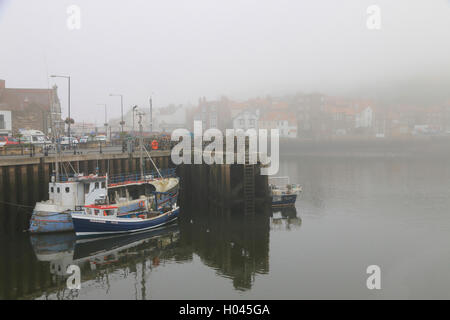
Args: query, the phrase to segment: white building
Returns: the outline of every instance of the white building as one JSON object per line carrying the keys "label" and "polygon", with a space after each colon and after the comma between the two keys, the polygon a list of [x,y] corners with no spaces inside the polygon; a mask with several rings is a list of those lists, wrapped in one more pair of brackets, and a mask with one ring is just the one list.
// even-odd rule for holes
{"label": "white building", "polygon": [[237,114],[233,119],[233,129],[241,129],[245,131],[249,129],[253,129],[258,130],[259,111],[257,110],[255,111],[245,110]]}
{"label": "white building", "polygon": [[373,115],[373,111],[371,107],[366,107],[360,110],[360,112],[356,113],[355,118],[355,128],[368,128],[372,127]]}
{"label": "white building", "polygon": [[283,112],[273,111],[268,113],[267,113],[260,117],[259,122],[259,129],[268,129],[266,130],[274,129],[278,129],[280,137],[285,138],[297,138],[297,121],[294,113],[288,112]]}
{"label": "white building", "polygon": [[11,111],[1,110],[0,111],[0,136],[7,136],[12,134],[12,122]]}

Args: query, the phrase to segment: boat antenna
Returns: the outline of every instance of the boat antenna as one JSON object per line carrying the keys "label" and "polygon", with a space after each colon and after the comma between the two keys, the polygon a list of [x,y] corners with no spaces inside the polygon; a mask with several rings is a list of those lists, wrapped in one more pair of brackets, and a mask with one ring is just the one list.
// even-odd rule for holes
{"label": "boat antenna", "polygon": [[148,151],[145,147],[145,146],[143,147],[145,151],[151,162],[155,168],[158,174],[162,179],[163,177],[160,172],[158,168],[154,162]]}

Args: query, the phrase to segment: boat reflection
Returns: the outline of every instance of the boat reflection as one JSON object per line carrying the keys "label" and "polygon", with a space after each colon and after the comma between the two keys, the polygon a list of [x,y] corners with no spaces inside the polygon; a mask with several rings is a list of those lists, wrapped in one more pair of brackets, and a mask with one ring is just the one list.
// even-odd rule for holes
{"label": "boat reflection", "polygon": [[274,230],[290,230],[294,228],[297,228],[301,226],[302,222],[301,218],[297,216],[297,211],[295,207],[284,207],[286,208],[273,209],[271,215],[271,228]]}
{"label": "boat reflection", "polygon": [[115,267],[119,267],[122,258],[132,255],[136,252],[145,250],[147,256],[155,256],[157,261],[157,256],[161,251],[175,245],[179,238],[179,230],[177,225],[174,224],[169,226],[162,228],[140,233],[117,235],[111,237],[107,237],[88,239],[83,240],[77,239],[74,233],[50,234],[31,235],[30,238],[36,258],[40,261],[50,263],[50,274],[58,276],[67,277],[66,270],[69,265],[78,265],[82,271],[82,281],[92,278],[92,272],[85,273],[86,270],[94,271],[102,266]]}
{"label": "boat reflection", "polygon": [[[187,220],[183,219],[176,224],[157,230],[140,233],[112,236],[107,238],[77,239],[73,234],[31,235],[31,243],[40,268],[50,277],[44,288],[34,294],[34,298],[65,299],[82,297],[93,288],[104,298],[113,288],[120,288],[114,285],[118,281],[117,274],[121,280],[125,278],[137,289],[136,299],[145,299],[150,296],[147,272],[153,272],[155,268],[167,267],[172,263],[200,263],[217,271],[217,275],[230,279],[235,290],[246,291],[251,289],[258,275],[269,273],[269,252],[270,220],[268,216],[262,217],[243,217],[239,219],[228,219],[192,217]],[[79,265],[81,272],[81,282],[82,290],[74,293],[67,289],[66,282],[67,276],[66,271],[69,265]],[[124,288],[123,293],[114,291],[114,296],[123,296],[130,299]],[[167,286],[176,288],[177,284],[167,279]],[[177,267],[170,272],[179,272]],[[201,261],[194,259],[195,255],[199,257]]]}
{"label": "boat reflection", "polygon": [[53,275],[66,276],[67,267],[73,263],[73,257],[76,237],[75,234],[70,232],[70,233],[31,235],[30,240],[37,260],[50,263],[50,273]]}

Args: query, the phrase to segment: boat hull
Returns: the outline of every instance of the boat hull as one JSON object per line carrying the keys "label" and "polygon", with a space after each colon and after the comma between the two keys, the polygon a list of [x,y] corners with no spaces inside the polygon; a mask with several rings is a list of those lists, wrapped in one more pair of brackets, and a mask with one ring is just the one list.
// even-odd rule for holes
{"label": "boat hull", "polygon": [[72,231],[73,229],[73,225],[71,216],[71,212],[47,212],[45,215],[39,214],[34,210],[30,222],[29,232],[34,234],[43,233],[52,233]]}
{"label": "boat hull", "polygon": [[151,219],[127,218],[94,217],[83,214],[73,214],[72,219],[75,232],[78,237],[104,235],[118,233],[129,233],[153,229],[170,223],[176,220],[179,214],[179,208],[177,208]]}
{"label": "boat hull", "polygon": [[272,196],[272,207],[281,207],[294,206],[297,198],[297,194],[290,194],[286,195],[276,195]]}

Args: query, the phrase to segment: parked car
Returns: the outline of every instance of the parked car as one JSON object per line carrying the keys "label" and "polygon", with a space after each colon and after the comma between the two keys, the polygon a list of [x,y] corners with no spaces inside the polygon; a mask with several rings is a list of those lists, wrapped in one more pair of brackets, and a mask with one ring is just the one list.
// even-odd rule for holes
{"label": "parked car", "polygon": [[26,130],[21,132],[20,143],[30,144],[44,146],[48,146],[52,144],[52,141],[42,132],[38,130]]}
{"label": "parked car", "polygon": [[79,143],[86,143],[92,140],[92,138],[88,136],[84,136],[79,139]]}
{"label": "parked car", "polygon": [[61,137],[60,144],[60,145],[64,146],[68,146],[69,144],[73,145],[77,145],[79,143],[77,139],[73,137],[70,137],[70,140],[69,137]]}
{"label": "parked car", "polygon": [[105,142],[107,141],[107,137],[104,135],[99,135],[95,137],[95,141]]}
{"label": "parked car", "polygon": [[0,147],[12,145],[19,145],[19,141],[16,139],[11,137],[5,136],[0,136]]}

